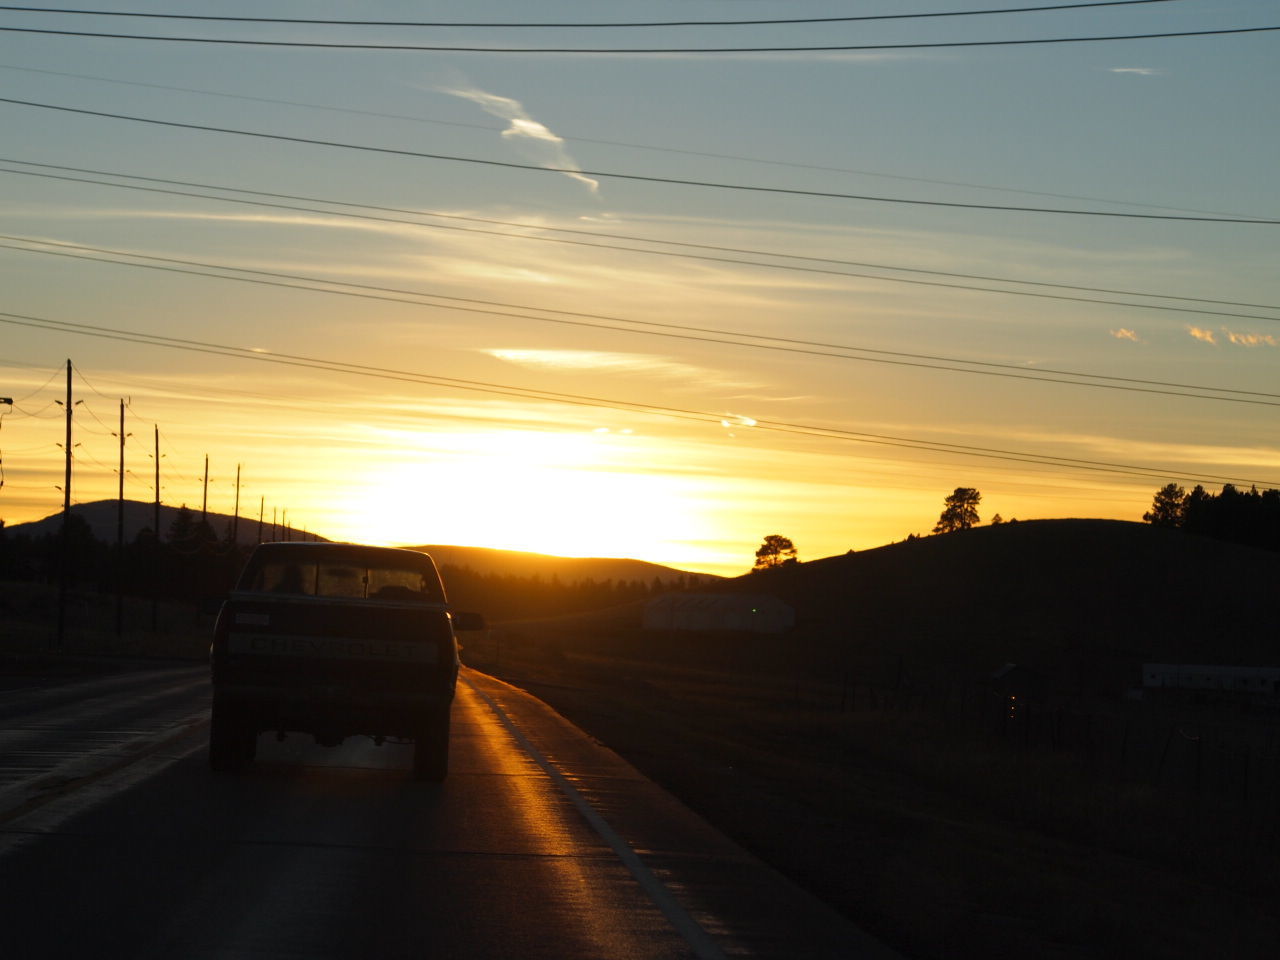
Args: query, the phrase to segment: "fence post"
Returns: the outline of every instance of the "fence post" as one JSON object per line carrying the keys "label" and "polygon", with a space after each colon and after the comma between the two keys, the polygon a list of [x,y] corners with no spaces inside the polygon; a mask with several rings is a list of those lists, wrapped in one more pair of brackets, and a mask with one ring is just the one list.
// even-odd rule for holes
{"label": "fence post", "polygon": [[1117,773],[1117,781],[1124,781],[1127,768],[1127,756],[1131,725],[1132,725],[1132,717],[1126,715],[1122,737],[1119,762],[1119,767]]}
{"label": "fence post", "polygon": [[1176,731],[1176,723],[1171,725],[1158,762],[1154,786],[1160,786],[1163,776],[1163,772],[1171,743]]}
{"label": "fence post", "polygon": [[1194,741],[1195,745],[1195,766],[1194,770],[1195,780],[1195,794],[1198,805],[1200,801],[1202,789],[1202,757],[1203,735],[1198,732]]}

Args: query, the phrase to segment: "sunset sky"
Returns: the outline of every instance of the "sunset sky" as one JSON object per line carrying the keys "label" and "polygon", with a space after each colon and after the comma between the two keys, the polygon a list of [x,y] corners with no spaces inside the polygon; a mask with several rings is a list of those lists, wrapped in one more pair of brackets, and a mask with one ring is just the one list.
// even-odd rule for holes
{"label": "sunset sky", "polygon": [[[1,518],[11,526],[61,509],[64,362],[75,364],[75,501],[115,497],[118,402],[127,397],[126,497],[151,500],[153,427],[159,425],[163,502],[199,506],[205,454],[211,459],[210,510],[232,512],[236,466],[242,465],[241,514],[287,510],[291,523],[338,540],[492,546],[570,555],[627,556],[723,575],[745,572],[765,534],[788,535],[804,561],[928,533],[954,487],[979,488],[982,518],[1140,517],[1163,483],[1280,487],[1280,97],[1280,31],[990,47],[923,45],[1280,27],[1280,11],[1263,0],[1171,0],[1021,13],[797,24],[589,28],[437,27],[215,21],[0,11],[0,394]],[[710,21],[977,11],[1024,5],[972,0],[683,0],[471,3],[100,0],[85,9],[289,19],[511,23]],[[330,45],[659,50],[664,53],[547,53],[335,48]],[[897,46],[893,49],[718,53],[698,48]]]}

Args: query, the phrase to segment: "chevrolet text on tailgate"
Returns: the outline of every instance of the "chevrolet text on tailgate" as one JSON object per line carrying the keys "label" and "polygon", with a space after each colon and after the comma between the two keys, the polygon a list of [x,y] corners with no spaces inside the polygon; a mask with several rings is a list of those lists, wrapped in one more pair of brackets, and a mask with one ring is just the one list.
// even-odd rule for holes
{"label": "chevrolet text on tailgate", "polygon": [[444,780],[448,764],[450,711],[460,663],[454,629],[481,629],[484,621],[476,614],[451,613],[434,563],[425,553],[344,543],[266,543],[255,548],[237,585],[219,613],[211,653],[213,690],[209,758],[213,771],[234,771],[253,759],[258,735],[267,731],[308,733],[322,746],[338,745],[348,736],[367,735],[380,745],[387,739],[414,740],[414,775],[425,780]]}

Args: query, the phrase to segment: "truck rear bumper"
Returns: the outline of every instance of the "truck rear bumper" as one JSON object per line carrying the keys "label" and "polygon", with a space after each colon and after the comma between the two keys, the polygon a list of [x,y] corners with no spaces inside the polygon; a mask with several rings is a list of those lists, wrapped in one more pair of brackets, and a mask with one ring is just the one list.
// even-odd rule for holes
{"label": "truck rear bumper", "polygon": [[247,684],[214,684],[214,708],[234,717],[241,726],[256,731],[283,731],[308,733],[325,742],[338,742],[346,736],[360,735],[411,738],[419,736],[426,727],[438,721],[440,714],[449,709],[453,693],[400,693],[356,694],[337,686],[317,686],[302,690]]}

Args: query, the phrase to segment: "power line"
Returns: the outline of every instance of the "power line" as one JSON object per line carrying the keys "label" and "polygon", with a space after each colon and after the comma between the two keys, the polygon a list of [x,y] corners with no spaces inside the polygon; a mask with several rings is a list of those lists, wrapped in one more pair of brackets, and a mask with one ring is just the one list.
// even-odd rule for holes
{"label": "power line", "polygon": [[323,146],[414,158],[466,163],[502,168],[627,180],[632,181],[828,199],[837,199],[934,207],[1167,221],[1266,224],[1280,224],[1280,220],[1251,218],[1168,215],[1112,211],[1081,210],[954,202],[889,197],[661,177],[657,176],[539,165],[441,154],[259,132],[157,119],[9,98],[0,98],[0,102],[67,113],[206,132],[227,134],[316,146]]}
{"label": "power line", "polygon": [[[142,181],[242,193],[248,195],[467,222],[498,225],[595,238],[664,245],[688,249],[771,257],[785,260],[887,270],[956,279],[964,279],[1198,303],[1280,310],[1280,305],[1252,303],[973,274],[810,256],[774,251],[695,243],[543,225],[250,190],[238,188],[1,158],[0,162],[126,178]],[[421,221],[191,192],[0,167],[0,172],[139,191],[364,220],[410,225],[428,229],[443,229],[523,240],[568,244],[624,252],[832,275],[1021,296],[1044,296],[1030,292],[918,281],[905,278],[801,267],[748,260],[595,243],[557,238],[427,223]],[[1153,309],[1175,309],[1159,305],[1081,298],[1061,297],[1066,300]],[[1196,310],[1191,312],[1238,317],[1245,319],[1274,319]]]}
{"label": "power line", "polygon": [[[15,239],[69,250],[41,250],[0,243],[0,248],[126,266],[374,300],[551,323],[796,354],[1040,382],[1268,406],[1280,405],[1253,397],[1280,399],[1280,394],[1208,386],[1126,378],[1046,368],[1031,371],[1017,365],[934,356],[681,325],[448,296],[221,265],[136,254],[59,242],[4,237],[0,239]],[[81,250],[159,261],[155,263],[138,263],[100,258],[68,251]],[[239,277],[188,269],[173,264],[183,264],[217,270],[237,271],[255,276]],[[345,290],[286,283],[285,279],[355,289]],[[404,296],[432,298],[450,303],[424,303]],[[535,310],[562,316],[537,316],[515,310]],[[1058,376],[1086,378],[1090,381],[1057,379]],[[1210,393],[1187,393],[1183,390],[1214,391]],[[618,322],[636,326],[612,326]]]}
{"label": "power line", "polygon": [[[51,453],[49,448],[57,445],[52,441],[46,441],[46,442],[26,447],[16,448],[6,448],[9,455],[22,454],[38,452]],[[6,412],[0,411],[0,419],[14,415]]]}
{"label": "power line", "polygon": [[504,54],[613,55],[832,52],[861,52],[892,50],[994,47],[1123,41],[1247,34],[1280,31],[1280,25],[1159,33],[994,40],[877,44],[807,46],[604,48],[509,47],[297,41],[284,41],[148,35],[13,27],[0,27],[1,32],[103,39],[303,49],[325,49],[375,51],[407,51]]}
{"label": "power line", "polygon": [[264,355],[251,349],[113,328],[0,312],[0,323],[68,333],[243,359],[253,359],[289,366],[333,372],[348,372],[382,379],[481,392],[518,398],[552,401],[581,406],[602,407],[630,412],[660,412],[665,416],[702,422],[720,422],[722,415],[628,401],[609,401],[560,393],[380,368],[276,352]]}
{"label": "power line", "polygon": [[80,381],[93,392],[103,399],[108,401],[115,402],[117,398],[105,394],[86,378],[77,365],[73,364],[73,371]]}
{"label": "power line", "polygon": [[[55,367],[47,380],[41,386],[21,397],[14,398],[15,410],[17,404],[31,398],[46,389],[55,379],[64,374],[64,368],[60,367]],[[41,366],[40,369],[45,369]]]}
{"label": "power line", "polygon": [[1,5],[0,10],[75,15],[211,22],[289,24],[300,25],[374,26],[487,29],[588,28],[608,29],[625,28],[783,25],[899,20],[1046,12],[1103,7],[1117,7],[1169,2],[1173,0],[1096,0],[1087,2],[963,11],[830,17],[724,20],[710,20],[602,22],[491,22],[427,21],[397,21],[256,17],[140,12]]}
{"label": "power line", "polygon": [[81,421],[78,429],[100,436],[114,436],[115,432],[113,427],[101,420],[89,405],[89,404],[82,401],[78,404],[80,410],[87,411],[90,415],[103,429],[99,431],[88,427]]}
{"label": "power line", "polygon": [[[561,138],[572,142],[597,144],[689,156],[732,160],[758,164],[845,174],[936,185],[953,186],[997,192],[1092,202],[1112,203],[1126,206],[1222,216],[1245,216],[1236,213],[1083,195],[1031,190],[933,178],[920,177],[832,166],[661,146],[563,134]],[[448,121],[418,116],[265,97],[242,95],[174,85],[123,80],[95,75],[0,64],[1,69],[88,80],[96,82],[188,93],[249,102],[264,103],[470,129],[499,132],[505,128],[490,125],[457,121]]]}
{"label": "power line", "polygon": [[[709,423],[722,423],[725,415],[696,410],[526,388],[475,380],[447,377],[284,353],[261,354],[247,348],[105,327],[0,312],[0,323],[5,323],[215,355],[388,380],[589,407],[595,407]],[[905,448],[924,452],[962,455],[979,458],[1161,479],[1168,479],[1175,471],[1111,462],[950,443],[761,419],[743,426],[773,432]],[[1212,475],[1176,477],[1181,480],[1280,486],[1270,481]]]}
{"label": "power line", "polygon": [[29,419],[56,419],[61,420],[64,414],[59,410],[54,410],[51,416],[47,417],[43,416],[44,412],[50,410],[59,405],[56,401],[50,401],[34,412],[25,410],[16,403],[13,406],[14,411],[22,414],[23,417]]}

